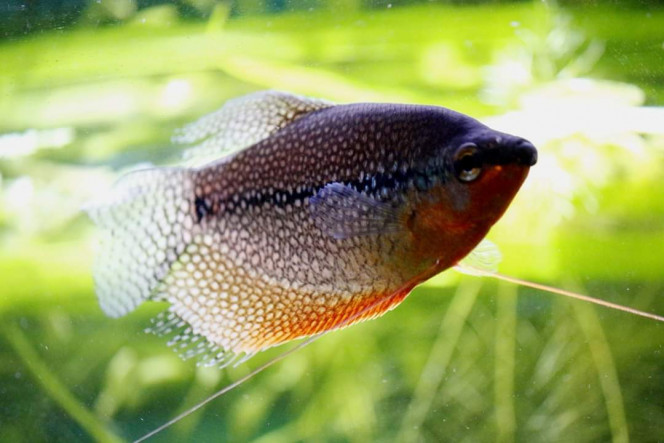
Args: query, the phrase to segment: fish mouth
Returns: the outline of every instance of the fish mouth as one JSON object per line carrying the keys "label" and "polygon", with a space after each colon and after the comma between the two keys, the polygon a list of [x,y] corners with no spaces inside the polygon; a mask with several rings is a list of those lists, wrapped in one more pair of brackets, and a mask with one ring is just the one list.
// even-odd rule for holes
{"label": "fish mouth", "polygon": [[528,167],[534,166],[537,162],[538,155],[537,150],[532,143],[524,139],[519,139],[513,143],[512,143],[488,150],[484,152],[484,158],[486,163],[496,165],[501,165],[516,164]]}
{"label": "fish mouth", "polygon": [[521,139],[512,150],[514,158],[517,160],[517,163],[530,167],[535,165],[537,161],[538,155],[537,151],[533,144],[528,141],[524,139]]}

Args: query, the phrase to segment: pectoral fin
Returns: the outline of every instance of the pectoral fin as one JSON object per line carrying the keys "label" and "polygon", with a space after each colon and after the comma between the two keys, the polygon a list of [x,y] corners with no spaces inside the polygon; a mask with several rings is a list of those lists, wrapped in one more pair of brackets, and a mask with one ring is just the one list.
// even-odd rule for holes
{"label": "pectoral fin", "polygon": [[401,222],[398,209],[388,202],[384,202],[360,192],[345,184],[336,182],[327,185],[318,192],[310,201],[311,215],[318,227],[324,232],[337,239],[341,239],[359,235],[366,235],[390,233],[399,231],[404,226]]}
{"label": "pectoral fin", "polygon": [[502,255],[497,246],[489,240],[483,239],[471,252],[456,265],[454,269],[460,272],[471,275],[480,276],[497,273],[499,263],[502,259]]}

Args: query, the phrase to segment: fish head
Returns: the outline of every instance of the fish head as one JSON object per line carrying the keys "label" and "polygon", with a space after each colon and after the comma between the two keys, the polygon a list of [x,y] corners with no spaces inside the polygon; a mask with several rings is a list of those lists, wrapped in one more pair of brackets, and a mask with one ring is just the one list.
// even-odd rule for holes
{"label": "fish head", "polygon": [[530,168],[537,162],[537,150],[530,142],[520,137],[495,131],[488,128],[479,128],[455,139],[448,147],[445,153],[447,157],[449,185],[446,190],[447,197],[452,203],[453,212],[461,223],[495,222],[502,216],[525,180]]}
{"label": "fish head", "polygon": [[444,164],[444,177],[428,190],[425,198],[416,199],[411,215],[410,230],[416,240],[418,253],[437,260],[442,268],[451,266],[473,249],[486,234],[493,224],[504,214],[526,178],[530,168],[537,162],[537,151],[533,144],[523,138],[495,131],[473,120],[470,129],[466,127],[456,135],[447,139],[438,146],[434,160]]}

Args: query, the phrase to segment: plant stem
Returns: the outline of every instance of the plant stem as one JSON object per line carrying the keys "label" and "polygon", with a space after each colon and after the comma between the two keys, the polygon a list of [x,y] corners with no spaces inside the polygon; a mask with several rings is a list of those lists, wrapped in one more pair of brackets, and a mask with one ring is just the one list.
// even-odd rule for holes
{"label": "plant stem", "polygon": [[81,403],[53,373],[31,345],[28,339],[18,326],[14,324],[10,324],[0,327],[11,346],[29,371],[53,400],[57,403],[84,429],[98,442],[111,443],[124,441],[107,429],[105,425]]}

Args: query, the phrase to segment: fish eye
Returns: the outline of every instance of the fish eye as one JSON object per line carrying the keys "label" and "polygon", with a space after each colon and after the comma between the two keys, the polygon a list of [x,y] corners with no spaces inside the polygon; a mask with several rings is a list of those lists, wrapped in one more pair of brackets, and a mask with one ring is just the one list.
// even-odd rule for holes
{"label": "fish eye", "polygon": [[461,181],[466,182],[470,182],[478,178],[482,170],[482,161],[477,146],[472,143],[466,143],[459,148],[455,154],[454,161],[454,167],[457,178]]}

